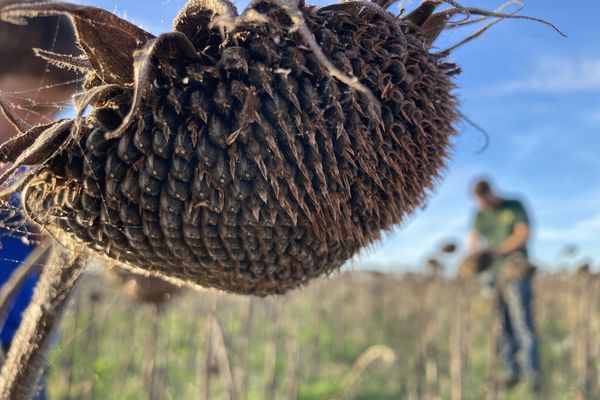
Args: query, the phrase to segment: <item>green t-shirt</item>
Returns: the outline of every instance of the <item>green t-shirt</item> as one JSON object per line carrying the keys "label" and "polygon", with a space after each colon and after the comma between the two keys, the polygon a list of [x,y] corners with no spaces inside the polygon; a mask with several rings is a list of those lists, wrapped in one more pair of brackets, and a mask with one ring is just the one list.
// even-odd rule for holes
{"label": "green t-shirt", "polygon": [[[529,219],[522,203],[517,200],[507,200],[503,199],[499,205],[492,209],[480,210],[476,215],[474,228],[478,231],[481,236],[486,240],[488,247],[493,248],[498,246],[513,233],[516,223],[524,223],[529,225]],[[527,248],[521,249],[526,256],[527,254]]]}

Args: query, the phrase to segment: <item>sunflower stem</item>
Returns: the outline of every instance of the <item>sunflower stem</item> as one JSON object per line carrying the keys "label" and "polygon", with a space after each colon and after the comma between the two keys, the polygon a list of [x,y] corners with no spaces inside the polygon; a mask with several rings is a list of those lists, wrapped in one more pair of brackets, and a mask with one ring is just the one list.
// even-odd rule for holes
{"label": "sunflower stem", "polygon": [[44,368],[47,353],[55,330],[58,326],[76,282],[87,262],[88,258],[85,253],[74,252],[55,246],[49,262],[43,269],[39,282],[35,289],[32,301],[25,312],[23,319],[10,348],[5,362],[0,373],[0,400],[23,400],[30,399],[36,392],[40,376]]}

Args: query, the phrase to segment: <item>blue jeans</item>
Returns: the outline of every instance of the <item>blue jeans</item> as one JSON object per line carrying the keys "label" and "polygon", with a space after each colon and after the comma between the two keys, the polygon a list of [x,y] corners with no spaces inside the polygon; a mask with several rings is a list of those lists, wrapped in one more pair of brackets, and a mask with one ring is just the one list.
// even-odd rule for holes
{"label": "blue jeans", "polygon": [[[500,358],[507,375],[512,378],[523,378],[534,384],[539,378],[539,372],[540,368],[537,337],[535,332],[532,308],[533,293],[532,286],[532,278],[525,278],[510,281],[503,284],[498,291],[498,310],[501,321],[501,329],[498,346]],[[518,364],[517,355],[520,351],[522,358],[522,363]]]}

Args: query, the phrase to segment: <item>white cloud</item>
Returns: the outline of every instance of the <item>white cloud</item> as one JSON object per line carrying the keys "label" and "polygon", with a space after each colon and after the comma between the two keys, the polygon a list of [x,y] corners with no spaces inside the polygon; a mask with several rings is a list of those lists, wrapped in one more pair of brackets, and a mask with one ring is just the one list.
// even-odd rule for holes
{"label": "white cloud", "polygon": [[568,226],[558,227],[543,227],[539,230],[538,237],[542,240],[555,240],[575,242],[580,241],[598,240],[600,236],[600,212],[599,212],[587,218],[575,221]]}
{"label": "white cloud", "polygon": [[509,137],[513,145],[514,152],[513,156],[516,161],[521,161],[526,160],[538,151],[547,140],[546,135],[542,132],[536,131],[530,134],[513,135]]}
{"label": "white cloud", "polygon": [[527,69],[527,76],[500,84],[489,89],[490,94],[501,95],[513,94],[519,92],[543,92],[545,93],[554,92],[596,91],[600,90],[600,58],[592,58],[574,59],[566,57],[554,57],[552,58],[543,58],[537,61],[536,64]]}

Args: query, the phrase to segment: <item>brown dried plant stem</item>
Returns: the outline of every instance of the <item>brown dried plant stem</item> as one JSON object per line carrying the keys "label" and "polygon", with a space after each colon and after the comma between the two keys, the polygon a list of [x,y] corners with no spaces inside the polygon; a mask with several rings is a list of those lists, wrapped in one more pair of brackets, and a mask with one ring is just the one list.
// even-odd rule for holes
{"label": "brown dried plant stem", "polygon": [[494,288],[493,299],[490,305],[490,313],[492,316],[492,334],[490,338],[490,343],[488,347],[487,362],[487,371],[485,380],[485,384],[487,395],[490,400],[494,400],[500,396],[499,390],[500,391],[499,383],[497,378],[498,372],[501,368],[501,365],[497,350],[499,348],[499,344],[502,327],[499,303],[500,299],[499,288]]}
{"label": "brown dried plant stem", "polygon": [[576,320],[574,328],[574,346],[575,370],[577,373],[577,382],[575,399],[586,399],[591,398],[592,384],[590,356],[591,344],[591,334],[590,317],[592,309],[591,298],[591,287],[589,273],[582,276],[577,276],[578,280],[577,284],[578,288]]}
{"label": "brown dried plant stem", "polygon": [[450,356],[450,372],[452,381],[451,390],[451,396],[452,400],[464,400],[466,368],[466,336],[467,326],[466,328],[467,318],[466,313],[468,313],[465,296],[466,282],[460,280],[458,284],[460,289],[457,293],[456,310],[456,317],[453,322],[451,337],[452,342]]}
{"label": "brown dried plant stem", "polygon": [[251,349],[253,345],[252,340],[253,326],[253,322],[255,315],[255,298],[249,298],[240,316],[240,320],[242,321],[242,331],[244,333],[241,339],[240,350],[241,348],[240,363],[241,367],[234,370],[234,381],[236,385],[236,392],[240,399],[246,399],[248,394],[249,374],[251,369],[250,360]]}
{"label": "brown dried plant stem", "polygon": [[218,365],[219,370],[222,374],[228,389],[228,399],[235,400],[238,398],[235,387],[231,365],[229,361],[228,348],[225,339],[225,334],[216,314],[210,312],[209,317],[209,323],[212,330],[212,337],[211,341],[213,345],[213,349]]}
{"label": "brown dried plant stem", "polygon": [[289,331],[287,332],[286,355],[285,380],[286,381],[283,398],[287,400],[294,400],[298,399],[300,364],[300,354],[299,331],[299,323],[296,318],[292,318],[290,313],[288,325]]}
{"label": "brown dried plant stem", "polygon": [[283,302],[278,302],[270,298],[265,304],[267,307],[266,314],[267,322],[267,337],[265,347],[265,357],[263,371],[264,398],[269,399],[275,398],[277,386],[277,373],[278,345],[282,336],[283,324],[281,314],[281,310],[283,306]]}
{"label": "brown dried plant stem", "polygon": [[38,284],[35,290],[32,302],[26,311],[21,325],[14,340],[0,374],[0,400],[23,400],[30,399],[35,393],[38,380],[44,365],[47,352],[55,329],[58,325],[70,295],[75,284],[87,262],[88,258],[86,253],[76,252],[55,246],[50,260],[43,270]]}

